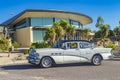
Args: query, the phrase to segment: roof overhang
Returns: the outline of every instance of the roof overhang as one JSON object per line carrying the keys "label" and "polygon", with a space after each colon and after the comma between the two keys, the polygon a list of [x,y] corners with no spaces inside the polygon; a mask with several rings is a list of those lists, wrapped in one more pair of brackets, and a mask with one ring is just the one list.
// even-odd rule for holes
{"label": "roof overhang", "polygon": [[91,18],[88,16],[83,14],[71,12],[64,11],[50,10],[26,10],[21,13],[15,16],[7,21],[1,24],[6,25],[13,25],[22,20],[23,19],[33,17],[48,17],[46,18],[50,17],[68,19],[74,20],[79,22],[83,25],[85,25],[91,23],[92,23],[92,18]]}

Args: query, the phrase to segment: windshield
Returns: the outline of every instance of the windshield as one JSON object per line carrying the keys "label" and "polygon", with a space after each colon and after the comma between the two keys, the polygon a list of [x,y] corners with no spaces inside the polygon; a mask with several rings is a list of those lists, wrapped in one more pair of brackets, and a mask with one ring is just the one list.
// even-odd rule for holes
{"label": "windshield", "polygon": [[52,47],[55,48],[61,48],[63,42],[59,41]]}

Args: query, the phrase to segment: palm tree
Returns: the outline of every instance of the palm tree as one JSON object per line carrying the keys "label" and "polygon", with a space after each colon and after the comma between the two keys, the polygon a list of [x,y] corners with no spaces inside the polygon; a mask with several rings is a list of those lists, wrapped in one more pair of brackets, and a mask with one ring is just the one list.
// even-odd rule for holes
{"label": "palm tree", "polygon": [[69,23],[65,20],[60,20],[59,22],[61,27],[62,27],[65,33],[64,37],[65,35],[67,37],[68,36],[67,33],[67,29],[69,25]]}
{"label": "palm tree", "polygon": [[100,28],[101,33],[101,37],[100,37],[103,43],[104,48],[105,46],[105,41],[108,40],[109,31],[110,27],[108,24],[103,24]]}
{"label": "palm tree", "polygon": [[109,37],[110,41],[114,42],[116,39],[114,31],[110,29],[108,35],[108,39]]}
{"label": "palm tree", "polygon": [[65,36],[67,36],[68,39],[72,39],[73,35],[74,37],[75,31],[75,27],[71,25],[66,21],[64,20],[60,20],[59,22],[55,22],[52,27],[47,29],[44,39],[44,40],[49,42],[51,46],[53,46],[55,42],[55,41],[59,41],[60,40]]}
{"label": "palm tree", "polygon": [[62,27],[61,27],[59,22],[55,22],[53,25],[54,30],[55,28],[56,37],[56,41],[59,41],[60,40],[64,37],[65,33],[65,32]]}
{"label": "palm tree", "polygon": [[56,37],[55,29],[53,28],[49,28],[46,30],[46,34],[45,35],[44,40],[49,42],[51,46],[53,46],[55,42],[55,35]]}
{"label": "palm tree", "polygon": [[60,20],[59,22],[61,27],[66,31],[70,24],[65,20]]}
{"label": "palm tree", "polygon": [[107,38],[109,34],[109,32],[110,26],[107,24],[105,24],[101,26],[100,29],[102,33],[101,39],[102,38]]}
{"label": "palm tree", "polygon": [[119,40],[120,38],[120,26],[116,26],[118,27],[114,28],[114,30],[113,30],[115,34],[116,39]]}
{"label": "palm tree", "polygon": [[99,28],[100,26],[104,24],[104,20],[100,15],[97,19],[97,22],[95,26]]}
{"label": "palm tree", "polygon": [[101,39],[101,43],[102,41],[104,48],[105,46],[105,41],[108,40],[108,37],[110,29],[109,30],[110,26],[108,24],[104,24],[104,20],[100,15],[97,20],[96,27],[99,28],[99,32],[98,30],[97,35],[95,34],[97,37],[99,35]]}
{"label": "palm tree", "polygon": [[63,28],[64,32],[64,36],[66,36],[68,40],[72,39],[73,35],[74,37],[75,31],[75,27],[71,25],[65,20],[60,20],[60,22],[59,22],[61,27]]}
{"label": "palm tree", "polygon": [[76,31],[75,32],[75,27],[71,25],[70,24],[67,28],[66,32],[68,40],[71,40],[73,37]]}
{"label": "palm tree", "polygon": [[82,38],[83,39],[87,40],[89,36],[91,30],[88,28],[84,28],[81,33],[83,34],[81,34]]}

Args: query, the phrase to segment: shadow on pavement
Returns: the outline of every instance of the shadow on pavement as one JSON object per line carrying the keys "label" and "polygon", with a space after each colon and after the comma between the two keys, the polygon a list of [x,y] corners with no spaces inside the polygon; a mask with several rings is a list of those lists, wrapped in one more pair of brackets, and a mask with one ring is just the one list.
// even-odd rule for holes
{"label": "shadow on pavement", "polygon": [[36,69],[40,68],[35,65],[27,64],[22,64],[20,65],[10,65],[2,66],[1,69],[6,70],[17,70],[30,69]]}
{"label": "shadow on pavement", "polygon": [[71,64],[63,64],[55,65],[51,68],[55,68],[64,67],[77,67],[80,66],[78,67],[87,66],[95,66],[89,63],[73,63]]}
{"label": "shadow on pavement", "polygon": [[[31,69],[49,69],[47,68],[41,68],[36,65],[26,64],[23,64],[19,65],[12,65],[2,66],[1,69],[6,70],[18,70]],[[61,64],[52,66],[51,68],[58,68],[71,67],[76,67],[89,66],[95,66],[89,63],[75,63],[73,64]]]}

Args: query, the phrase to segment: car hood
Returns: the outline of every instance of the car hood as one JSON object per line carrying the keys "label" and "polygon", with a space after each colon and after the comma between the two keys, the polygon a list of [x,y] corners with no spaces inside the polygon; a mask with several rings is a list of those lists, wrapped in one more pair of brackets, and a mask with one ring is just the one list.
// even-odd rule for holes
{"label": "car hood", "polygon": [[94,52],[99,53],[106,53],[111,52],[112,48],[94,48],[94,50],[93,48]]}

